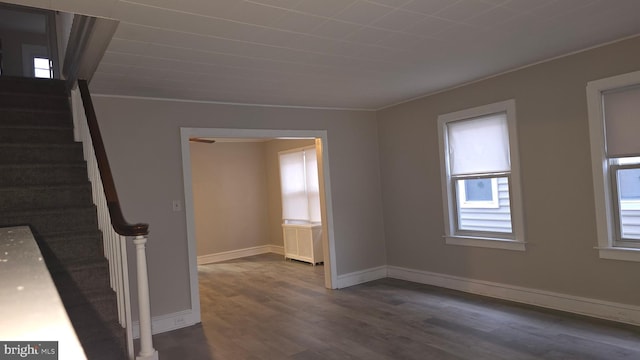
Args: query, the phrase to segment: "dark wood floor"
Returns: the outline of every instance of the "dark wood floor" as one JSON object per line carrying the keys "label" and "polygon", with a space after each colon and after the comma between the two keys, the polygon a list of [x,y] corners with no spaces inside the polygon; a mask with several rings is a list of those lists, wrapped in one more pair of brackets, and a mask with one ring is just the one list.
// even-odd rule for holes
{"label": "dark wood floor", "polygon": [[640,359],[640,328],[505,302],[400,280],[384,279],[340,290],[328,290],[323,287],[323,267],[284,260],[281,255],[267,254],[199,267],[202,319],[202,324],[154,336],[154,344],[163,360],[208,359],[302,359],[306,360],[353,359],[470,359],[475,360],[568,359]]}

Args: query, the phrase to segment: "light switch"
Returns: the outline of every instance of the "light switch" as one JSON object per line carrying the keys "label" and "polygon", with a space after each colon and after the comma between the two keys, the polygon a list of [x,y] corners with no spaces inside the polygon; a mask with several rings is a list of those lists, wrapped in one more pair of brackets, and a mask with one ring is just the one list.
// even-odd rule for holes
{"label": "light switch", "polygon": [[172,204],[172,208],[174,212],[177,212],[182,211],[182,205],[180,201],[178,200],[173,200]]}

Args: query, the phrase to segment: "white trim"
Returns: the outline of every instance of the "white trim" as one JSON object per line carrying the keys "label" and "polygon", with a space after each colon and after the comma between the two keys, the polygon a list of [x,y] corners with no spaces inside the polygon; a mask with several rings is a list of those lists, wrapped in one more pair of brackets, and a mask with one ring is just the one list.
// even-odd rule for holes
{"label": "white trim", "polygon": [[602,259],[630,261],[640,262],[640,248],[609,247],[597,247],[599,253],[599,257]]}
{"label": "white trim", "polygon": [[372,268],[341,275],[338,276],[337,285],[339,289],[348,287],[387,277],[387,266],[380,266],[378,267]]}
{"label": "white trim", "polygon": [[[158,334],[194,325],[200,322],[199,317],[196,321],[195,315],[190,309],[178,312],[152,317],[151,321],[152,323],[152,334]],[[140,336],[140,332],[139,321],[133,321],[132,326],[133,337],[137,340]]]}
{"label": "white trim", "polygon": [[324,188],[324,197],[320,200],[325,202],[325,212],[323,212],[323,230],[326,225],[326,242],[323,234],[323,249],[328,249],[328,253],[324,255],[325,287],[330,288],[335,288],[337,284],[337,269],[336,264],[332,196],[330,177],[330,165],[328,135],[326,130],[287,130],[253,129],[215,128],[180,128],[183,177],[183,183],[185,194],[185,212],[187,228],[187,247],[189,263],[191,310],[195,323],[200,322],[200,303],[197,264],[195,229],[190,148],[189,137],[239,138],[316,138],[316,142],[320,139],[322,154],[322,181]]}
{"label": "white trim", "polygon": [[201,265],[236,259],[251,256],[269,253],[284,254],[284,250],[282,246],[270,245],[264,245],[247,248],[234,250],[197,256],[197,264]]}
{"label": "white trim", "polygon": [[441,287],[526,304],[583,315],[635,325],[640,325],[640,307],[631,305],[573,296],[564,294],[485,281],[398,267],[388,266],[388,277]]}
{"label": "white trim", "polygon": [[592,171],[598,247],[600,258],[617,260],[640,261],[640,253],[632,249],[617,247],[613,246],[616,238],[615,231],[616,227],[612,196],[609,163],[606,153],[605,130],[603,115],[602,92],[631,85],[640,84],[640,71],[629,73],[593,81],[587,83],[586,92],[587,101],[591,151]]}
{"label": "white trim", "polygon": [[196,100],[158,97],[124,95],[108,94],[97,94],[91,93],[92,97],[116,98],[141,100],[160,101],[206,104],[240,106],[277,108],[298,109],[320,110],[341,111],[356,111],[373,112],[377,111],[376,109],[356,108],[329,107],[315,106],[310,106],[266,104],[244,103],[231,102],[207,100]]}
{"label": "white trim", "polygon": [[522,251],[526,251],[525,243],[523,242],[512,240],[497,238],[493,239],[485,238],[479,238],[463,236],[444,236],[446,245],[454,245],[471,246],[488,248],[509,250]]}
{"label": "white trim", "polygon": [[[484,241],[466,241],[464,236],[458,236],[455,222],[457,205],[455,201],[455,189],[452,185],[449,162],[449,148],[447,137],[447,126],[449,122],[475,118],[496,113],[506,113],[509,141],[510,161],[509,186],[511,209],[512,233],[506,234],[509,238],[513,237],[512,244],[521,244],[522,249],[514,250],[524,250],[525,235],[524,228],[523,203],[520,178],[519,151],[516,123],[516,108],[514,98],[494,103],[444,114],[438,116],[438,135],[442,193],[443,199],[444,226],[446,239],[457,237],[460,240],[453,240],[456,245],[479,246],[486,247],[487,241],[495,241],[491,236],[484,237]],[[514,245],[503,246],[496,244],[493,248],[513,249]]]}

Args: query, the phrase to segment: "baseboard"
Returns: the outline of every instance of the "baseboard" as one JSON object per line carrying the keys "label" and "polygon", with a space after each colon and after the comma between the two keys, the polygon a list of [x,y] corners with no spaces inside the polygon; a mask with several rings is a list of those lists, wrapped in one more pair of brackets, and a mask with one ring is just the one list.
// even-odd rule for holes
{"label": "baseboard", "polygon": [[[196,324],[194,317],[191,310],[185,310],[179,312],[173,313],[152,317],[152,334],[158,334],[190,326]],[[134,321],[132,324],[132,334],[135,339],[139,338],[140,332],[139,321]]]}
{"label": "baseboard", "polygon": [[[392,266],[381,266],[338,276],[337,288],[344,288],[387,277],[461,291],[469,293],[557,310],[623,323],[640,326],[640,307],[636,306],[539,290],[436,273],[425,271]],[[152,317],[152,333],[156,334],[174,330],[196,324],[195,318],[191,310],[184,311]],[[283,253],[282,247],[271,245],[257,247],[266,250],[256,254],[271,252],[276,253]],[[139,338],[139,323],[134,321],[132,328],[134,338]],[[243,249],[232,253],[242,253]]]}
{"label": "baseboard", "polygon": [[268,252],[277,254],[282,255],[284,255],[284,248],[283,246],[271,245],[266,245],[266,248],[267,246],[269,250]]}
{"label": "baseboard", "polygon": [[381,266],[372,268],[350,273],[337,276],[337,281],[336,288],[340,289],[379,279],[387,277],[387,266]]}
{"label": "baseboard", "polygon": [[391,266],[387,266],[387,277],[441,287],[506,300],[598,318],[635,325],[640,325],[640,307],[632,305],[611,302],[588,298],[579,297],[563,294],[503,284],[423,271]]}
{"label": "baseboard", "polygon": [[197,259],[197,264],[200,265],[213,263],[235,259],[250,256],[268,253],[284,254],[283,246],[269,245],[263,245],[259,246],[229,251],[198,256]]}

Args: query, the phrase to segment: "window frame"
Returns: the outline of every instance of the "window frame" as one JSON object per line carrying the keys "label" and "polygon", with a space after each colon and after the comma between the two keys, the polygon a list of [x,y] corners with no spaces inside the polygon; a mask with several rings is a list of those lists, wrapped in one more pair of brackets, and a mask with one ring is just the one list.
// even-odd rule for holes
{"label": "window frame", "polygon": [[634,164],[610,164],[611,185],[612,199],[614,199],[613,203],[615,232],[614,247],[633,248],[640,248],[640,240],[634,239],[624,238],[623,234],[622,219],[622,210],[631,210],[629,209],[623,209],[623,204],[633,204],[637,208],[640,204],[640,200],[622,200],[619,192],[618,177],[618,171],[628,169],[636,169],[640,170],[640,163]]}
{"label": "window frame", "polygon": [[[515,99],[508,100],[445,114],[438,116],[438,129],[444,221],[444,235],[445,243],[449,245],[459,245],[521,251],[525,251],[524,223],[520,179],[520,170],[516,123]],[[503,112],[506,116],[509,141],[510,165],[510,172],[490,173],[479,173],[469,176],[452,176],[450,172],[447,133],[447,124],[452,122],[483,117]],[[499,233],[479,231],[458,230],[459,212],[457,206],[457,189],[455,181],[465,178],[508,177],[512,233]]]}
{"label": "window frame", "polygon": [[[498,184],[497,177],[489,176],[474,176],[470,177],[452,176],[453,185],[457,190],[456,195],[460,200],[460,207],[467,209],[492,209],[499,208],[499,203]],[[458,181],[475,180],[479,180],[482,179],[489,179],[491,182],[491,192],[492,200],[469,200],[466,195],[466,185],[461,187],[454,184]]]}
{"label": "window frame", "polygon": [[632,86],[640,85],[640,71],[634,72],[588,82],[586,89],[591,150],[592,172],[594,191],[594,201],[596,217],[597,243],[595,249],[599,250],[599,258],[606,259],[628,261],[640,261],[640,247],[629,247],[627,243],[619,240],[620,223],[614,198],[617,192],[617,185],[613,180],[615,176],[614,171],[623,166],[612,164],[612,160],[617,158],[609,158],[606,153],[605,126],[603,96],[605,92]]}

